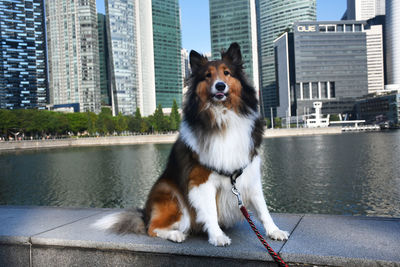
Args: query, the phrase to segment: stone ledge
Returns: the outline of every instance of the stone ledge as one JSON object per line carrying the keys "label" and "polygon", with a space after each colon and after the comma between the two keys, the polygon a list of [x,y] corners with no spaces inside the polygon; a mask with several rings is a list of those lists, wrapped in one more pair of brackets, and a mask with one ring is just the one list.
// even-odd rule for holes
{"label": "stone ledge", "polygon": [[[164,265],[196,266],[229,264],[231,266],[250,266],[264,264],[274,266],[271,258],[249,227],[246,222],[239,223],[233,228],[226,231],[233,241],[229,247],[215,247],[208,244],[206,235],[190,236],[184,243],[179,244],[143,235],[130,235],[120,236],[99,231],[90,227],[93,222],[105,215],[119,210],[115,209],[83,209],[61,208],[0,206],[0,266],[19,266],[28,263],[32,266],[68,266],[72,265],[89,266],[141,265],[158,266]],[[298,265],[361,266],[400,266],[400,218],[383,218],[317,215],[272,214],[278,226],[291,232],[289,240],[285,242],[267,240],[276,252],[280,253],[287,262]]]}

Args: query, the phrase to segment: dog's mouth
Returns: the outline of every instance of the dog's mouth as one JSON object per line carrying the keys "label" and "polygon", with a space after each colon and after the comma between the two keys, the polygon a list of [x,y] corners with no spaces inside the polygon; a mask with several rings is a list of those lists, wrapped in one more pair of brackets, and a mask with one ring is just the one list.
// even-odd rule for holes
{"label": "dog's mouth", "polygon": [[217,101],[222,101],[226,100],[228,94],[226,93],[227,94],[220,92],[217,93],[213,95],[213,99]]}

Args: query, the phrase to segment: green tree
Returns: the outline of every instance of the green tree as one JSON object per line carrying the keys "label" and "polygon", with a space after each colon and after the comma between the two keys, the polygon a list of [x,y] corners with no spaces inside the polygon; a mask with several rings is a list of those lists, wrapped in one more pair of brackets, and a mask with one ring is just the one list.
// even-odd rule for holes
{"label": "green tree", "polygon": [[85,113],[68,113],[67,116],[68,120],[69,128],[74,134],[77,134],[79,132],[83,132],[87,130],[88,128],[87,117]]}
{"label": "green tree", "polygon": [[274,120],[274,128],[282,128],[282,119],[279,117],[275,117]]}
{"label": "green tree", "polygon": [[94,135],[97,131],[96,125],[97,119],[98,116],[95,113],[91,112],[86,112],[87,128],[88,131],[90,135]]}
{"label": "green tree", "polygon": [[170,130],[175,131],[177,131],[179,128],[180,123],[181,119],[178,109],[178,106],[176,100],[174,99],[173,103],[169,120],[170,120]]}
{"label": "green tree", "polygon": [[128,124],[127,117],[123,115],[121,114],[123,113],[119,113],[116,117],[112,118],[114,119],[115,129],[115,131],[119,134],[120,134],[128,129]]}
{"label": "green tree", "polygon": [[167,130],[168,126],[167,121],[163,113],[162,107],[161,104],[159,104],[153,115],[152,120],[153,123],[152,123],[155,132],[159,132]]}
{"label": "green tree", "polygon": [[112,117],[112,113],[110,109],[108,108],[102,108],[97,120],[96,125],[98,132],[102,134],[111,134],[113,133],[115,129],[115,125],[113,120]]}
{"label": "green tree", "polygon": [[129,131],[134,132],[142,132],[141,129],[142,122],[142,118],[141,113],[139,108],[137,106],[136,110],[135,115],[130,117],[128,125]]}

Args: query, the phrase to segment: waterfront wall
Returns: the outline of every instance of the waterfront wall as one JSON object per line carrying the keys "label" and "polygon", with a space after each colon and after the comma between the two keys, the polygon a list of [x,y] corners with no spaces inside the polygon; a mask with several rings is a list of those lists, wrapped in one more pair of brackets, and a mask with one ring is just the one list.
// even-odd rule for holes
{"label": "waterfront wall", "polygon": [[[123,136],[93,137],[78,138],[39,140],[8,141],[0,142],[0,151],[11,150],[35,149],[46,148],[71,147],[94,146],[122,145],[145,144],[154,143],[158,144],[163,143],[174,143],[179,134],[175,133],[173,134],[151,135]],[[268,129],[265,131],[264,138],[284,137],[291,136],[319,135],[326,134],[341,134],[341,128],[339,127],[327,128],[302,128],[280,129]]]}
{"label": "waterfront wall", "polygon": [[[61,208],[0,206],[0,266],[186,266],[190,267],[201,266],[276,266],[245,220],[224,232],[232,238],[232,245],[225,247],[215,247],[207,243],[207,235],[192,235],[182,243],[175,243],[157,238],[152,238],[146,235],[117,235],[94,229],[91,225],[102,217],[120,211],[116,209],[83,209]],[[291,266],[400,266],[399,231],[400,219],[325,215],[297,214],[271,214],[278,227],[291,232],[288,241],[274,241],[267,239],[272,248]],[[264,235],[261,224],[256,221],[257,226]]]}

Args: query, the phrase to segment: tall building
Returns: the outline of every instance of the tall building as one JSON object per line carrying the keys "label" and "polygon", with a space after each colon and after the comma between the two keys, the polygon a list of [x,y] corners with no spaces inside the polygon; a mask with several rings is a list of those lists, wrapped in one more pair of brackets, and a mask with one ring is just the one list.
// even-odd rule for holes
{"label": "tall building", "polygon": [[212,59],[220,59],[220,55],[221,50],[227,50],[232,42],[236,42],[240,45],[244,64],[245,72],[254,85],[257,91],[259,89],[258,68],[257,35],[257,25],[255,4],[255,0],[228,0],[224,1],[214,0],[210,0],[209,2],[210,22]]}
{"label": "tall building", "polygon": [[384,60],[383,37],[383,29],[382,25],[369,25],[363,30],[366,34],[367,59],[368,81],[368,93],[371,93],[385,89],[384,88]]}
{"label": "tall building", "polygon": [[275,116],[278,98],[276,83],[275,69],[274,40],[284,32],[285,30],[288,31],[293,27],[293,23],[300,21],[316,21],[316,0],[257,0],[256,3],[257,8],[258,30],[258,44],[260,77],[261,105],[262,103],[261,110],[266,117],[270,117],[270,111],[272,107]]}
{"label": "tall building", "polygon": [[175,99],[179,107],[182,105],[182,89],[183,87],[181,75],[181,37],[180,16],[180,12],[178,0],[152,0],[153,37],[154,49],[155,82],[156,94],[156,101],[157,107],[160,103],[163,108],[171,108]]}
{"label": "tall building", "polygon": [[190,72],[189,56],[189,52],[187,49],[183,48],[181,50],[181,55],[182,79],[183,89],[182,94],[184,95],[186,92],[188,88],[187,83],[187,79],[189,78]]}
{"label": "tall building", "polygon": [[[286,110],[292,115],[302,115],[312,111],[314,101],[322,101],[324,106],[331,108],[325,113],[337,114],[350,112],[357,97],[361,97],[368,94],[370,81],[368,75],[370,65],[380,65],[380,81],[383,81],[382,59],[378,63],[368,62],[369,52],[373,58],[382,53],[368,48],[368,37],[370,30],[374,36],[380,28],[371,27],[364,21],[327,21],[311,22],[299,22],[294,24],[294,36],[292,40],[285,34],[275,40],[279,97],[278,111],[281,110],[280,118],[284,116]],[[294,69],[294,76],[289,72],[289,68]],[[294,53],[289,51],[294,48]]]}
{"label": "tall building", "polygon": [[0,108],[14,109],[23,108],[45,108],[48,92],[47,79],[46,41],[45,34],[44,5],[42,0],[0,0],[0,104]]}
{"label": "tall building", "polygon": [[138,31],[139,41],[137,42],[139,49],[139,57],[138,61],[139,65],[139,97],[138,101],[140,110],[144,116],[148,116],[154,113],[156,109],[156,94],[154,50],[153,24],[152,9],[152,5],[151,1],[143,0],[139,0],[139,7],[136,11],[137,24],[140,25]]}
{"label": "tall building", "polygon": [[110,73],[113,110],[113,114],[121,113],[126,115],[135,113],[136,108],[140,108],[143,115],[147,116],[153,113],[155,109],[155,97],[154,90],[155,86],[154,77],[153,40],[152,19],[152,9],[149,1],[137,0],[128,1],[124,0],[108,0],[106,3],[106,12],[108,20],[107,25],[108,30],[107,32],[110,64]]}
{"label": "tall building", "polygon": [[347,4],[346,17],[347,20],[367,20],[375,17],[379,15],[385,15],[385,0],[347,0]]}
{"label": "tall building", "polygon": [[75,103],[79,103],[80,111],[90,111],[98,113],[101,107],[100,96],[99,60],[98,41],[98,30],[96,6],[96,0],[75,1],[46,0],[46,18],[48,50],[50,103],[56,105],[62,105]]}
{"label": "tall building", "polygon": [[385,54],[386,64],[386,84],[390,87],[400,88],[400,1],[396,0],[387,0],[386,5],[385,32],[385,44],[386,50]]}
{"label": "tall building", "polygon": [[110,83],[109,74],[108,61],[109,63],[108,54],[107,34],[106,29],[106,17],[104,14],[98,13],[98,32],[99,64],[100,83],[101,95],[101,104],[107,106],[111,106],[111,98]]}

